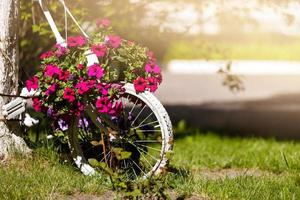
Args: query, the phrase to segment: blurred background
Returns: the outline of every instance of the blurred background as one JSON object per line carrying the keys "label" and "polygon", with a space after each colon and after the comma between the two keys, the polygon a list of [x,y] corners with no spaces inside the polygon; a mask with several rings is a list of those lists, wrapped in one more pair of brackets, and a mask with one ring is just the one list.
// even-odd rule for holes
{"label": "blurred background", "polygon": [[[295,0],[233,0],[229,1],[219,0],[65,0],[67,4],[86,30],[92,32],[98,19],[108,18],[111,22],[115,32],[126,39],[138,42],[154,51],[163,69],[163,82],[157,93],[158,97],[166,107],[174,124],[184,120],[188,126],[197,127],[202,129],[217,130],[231,134],[268,136],[286,139],[291,138],[300,139],[300,2]],[[55,41],[37,3],[33,1],[21,0],[20,42],[21,72],[22,80],[26,79],[25,72],[32,75],[39,63],[39,55],[53,45]],[[64,25],[64,12],[57,0],[49,0],[49,5],[56,21],[60,24],[62,34]],[[69,24],[69,35],[79,33],[74,24]]]}

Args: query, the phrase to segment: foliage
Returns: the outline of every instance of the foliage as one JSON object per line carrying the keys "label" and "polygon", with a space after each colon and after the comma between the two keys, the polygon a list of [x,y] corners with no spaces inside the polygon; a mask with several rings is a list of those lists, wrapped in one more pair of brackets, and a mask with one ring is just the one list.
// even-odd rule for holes
{"label": "foliage", "polygon": [[[119,99],[124,90],[123,87],[124,83],[133,83],[137,92],[143,92],[147,89],[154,93],[161,81],[160,69],[157,65],[153,53],[142,47],[130,41],[124,40],[112,33],[108,20],[103,20],[99,22],[99,30],[92,39],[88,40],[80,36],[76,37],[68,37],[66,45],[62,44],[55,45],[51,50],[46,52],[41,55],[42,63],[40,66],[40,71],[30,79],[26,81],[26,86],[28,91],[35,90],[39,90],[40,94],[39,98],[33,98],[33,105],[36,111],[43,111],[56,120],[58,124],[65,123],[59,120],[65,121],[73,115],[79,116],[84,110],[86,105],[91,104],[95,106],[99,112],[111,115],[117,115],[121,112],[122,104]],[[94,56],[99,62],[98,64],[95,59],[91,61],[87,58]],[[65,131],[61,124],[61,130]]]}
{"label": "foliage", "polygon": [[137,199],[141,198],[146,199],[170,199],[169,195],[168,195],[166,190],[170,187],[165,177],[162,175],[143,177],[136,179],[125,179],[120,177],[118,173],[112,171],[104,162],[100,162],[95,159],[89,159],[89,163],[94,167],[99,168],[107,174],[110,178],[112,184],[112,188],[118,193],[118,197],[122,199]]}

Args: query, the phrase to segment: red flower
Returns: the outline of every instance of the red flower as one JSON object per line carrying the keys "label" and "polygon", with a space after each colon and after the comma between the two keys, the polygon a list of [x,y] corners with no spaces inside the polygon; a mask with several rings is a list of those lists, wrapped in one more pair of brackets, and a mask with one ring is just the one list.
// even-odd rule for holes
{"label": "red flower", "polygon": [[59,75],[59,80],[63,81],[67,81],[68,80],[70,76],[70,72],[68,71],[61,71],[61,73]]}
{"label": "red flower", "polygon": [[91,48],[91,49],[94,54],[96,54],[97,57],[104,57],[106,53],[107,49],[108,48],[104,45],[93,45]]}
{"label": "red flower", "polygon": [[38,112],[41,111],[41,107],[42,105],[41,101],[37,98],[33,98],[33,106],[34,110]]}
{"label": "red flower", "polygon": [[82,64],[78,64],[77,67],[79,70],[82,70],[86,67]]}
{"label": "red flower", "polygon": [[48,51],[46,52],[42,54],[41,53],[40,59],[44,59],[43,60],[47,58],[49,58],[55,55],[54,54],[52,51]]}
{"label": "red flower", "polygon": [[158,86],[158,81],[155,77],[152,77],[148,78],[147,88],[149,88],[151,92],[155,92],[157,90]]}
{"label": "red flower", "polygon": [[76,36],[78,37],[68,37],[67,40],[67,46],[72,47],[81,47],[85,45],[86,44],[86,40],[85,38],[81,36]]}
{"label": "red flower", "polygon": [[101,97],[103,98],[99,98],[96,102],[96,109],[97,107],[98,112],[103,113],[108,113],[112,106],[112,105],[108,98],[106,97]]}
{"label": "red flower", "polygon": [[37,90],[38,88],[38,78],[35,76],[32,77],[32,78],[26,81],[26,87],[29,92],[32,90],[30,89]]}
{"label": "red flower", "polygon": [[145,79],[141,77],[138,77],[138,78],[134,80],[133,85],[134,83],[134,87],[136,91],[136,92],[140,93],[138,92],[144,92],[147,86],[147,83]]}
{"label": "red flower", "polygon": [[68,87],[64,90],[63,98],[64,96],[64,99],[68,100],[69,102],[73,102],[75,99],[75,94],[74,90]]}

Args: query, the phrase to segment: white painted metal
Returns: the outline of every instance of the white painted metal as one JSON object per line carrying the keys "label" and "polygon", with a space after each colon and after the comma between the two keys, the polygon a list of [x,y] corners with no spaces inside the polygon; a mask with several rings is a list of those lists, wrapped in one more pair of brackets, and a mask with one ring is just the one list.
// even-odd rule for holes
{"label": "white painted metal", "polygon": [[[173,138],[172,125],[169,117],[165,109],[160,102],[152,93],[148,91],[141,93],[136,93],[134,88],[132,84],[128,83],[124,86],[126,91],[125,93],[135,96],[145,103],[154,113],[159,123],[161,129],[162,145],[160,152],[160,157],[152,168],[147,174],[153,174],[151,173],[157,174],[161,173],[161,170],[168,164],[168,159],[166,153],[172,151],[173,145]],[[96,172],[94,168],[90,166],[86,159],[84,157],[82,151],[78,150],[80,147],[77,139],[73,139],[69,140],[70,149],[72,150],[74,160],[78,168],[86,175],[94,175]]]}

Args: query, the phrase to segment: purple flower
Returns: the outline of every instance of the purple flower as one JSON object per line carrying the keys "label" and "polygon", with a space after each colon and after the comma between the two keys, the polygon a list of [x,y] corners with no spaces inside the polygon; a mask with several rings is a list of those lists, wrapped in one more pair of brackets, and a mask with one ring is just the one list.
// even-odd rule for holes
{"label": "purple flower", "polygon": [[89,127],[89,120],[88,122],[87,118],[80,118],[78,123],[78,127],[87,128]]}
{"label": "purple flower", "polygon": [[69,127],[67,121],[63,120],[65,119],[60,118],[58,121],[59,128],[63,131],[69,130],[68,129]]}
{"label": "purple flower", "polygon": [[48,108],[47,113],[47,117],[52,117],[54,112],[52,108]]}

